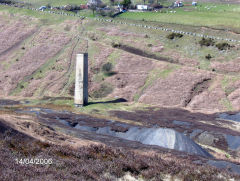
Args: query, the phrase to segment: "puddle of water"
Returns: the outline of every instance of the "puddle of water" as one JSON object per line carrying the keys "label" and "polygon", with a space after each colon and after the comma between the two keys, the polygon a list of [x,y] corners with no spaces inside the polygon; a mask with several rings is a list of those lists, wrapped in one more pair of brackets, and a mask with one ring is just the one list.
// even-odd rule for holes
{"label": "puddle of water", "polygon": [[129,128],[129,125],[127,125],[123,123],[117,123],[114,125],[119,126],[125,128]]}
{"label": "puddle of water", "polygon": [[93,132],[95,132],[99,129],[97,128],[86,126],[80,126],[78,123],[74,128],[86,131]]}
{"label": "puddle of water", "polygon": [[40,110],[38,109],[31,109],[27,110],[21,110],[15,111],[19,113],[33,114],[39,115],[40,114]]}
{"label": "puddle of water", "polygon": [[25,101],[20,101],[21,104],[30,104],[31,102],[27,100],[23,100]]}
{"label": "puddle of water", "polygon": [[192,133],[189,134],[191,135],[189,135],[192,140],[197,134],[198,136],[198,134],[203,132],[203,130],[199,129],[195,129],[195,131],[194,129]]}
{"label": "puddle of water", "polygon": [[6,99],[0,99],[0,106],[7,106],[16,105],[21,104],[19,103],[21,102],[12,100]]}
{"label": "puddle of water", "polygon": [[65,125],[66,126],[72,126],[69,124],[70,123],[62,119],[60,119],[57,117],[56,119],[61,123]]}
{"label": "puddle of water", "polygon": [[41,114],[39,113],[50,114],[55,114],[60,113],[60,114],[62,113],[67,114],[71,114],[67,111],[58,111],[50,109],[42,108],[27,108],[30,110],[19,110],[15,112],[24,113],[30,114],[29,113],[31,114],[34,113],[37,115]]}
{"label": "puddle of water", "polygon": [[45,113],[54,114],[58,113],[71,114],[67,111],[60,111],[49,109],[44,108],[40,108],[40,111]]}
{"label": "puddle of water", "polygon": [[230,120],[238,122],[240,122],[240,113],[235,114],[231,115],[226,113],[221,113],[220,115],[219,113],[219,118],[223,119]]}
{"label": "puddle of water", "polygon": [[179,121],[175,120],[174,119],[173,124],[182,126],[189,127],[191,126],[191,123],[183,121]]}
{"label": "puddle of water", "polygon": [[240,136],[225,135],[226,140],[228,144],[228,147],[233,150],[238,150],[236,149],[240,148]]}

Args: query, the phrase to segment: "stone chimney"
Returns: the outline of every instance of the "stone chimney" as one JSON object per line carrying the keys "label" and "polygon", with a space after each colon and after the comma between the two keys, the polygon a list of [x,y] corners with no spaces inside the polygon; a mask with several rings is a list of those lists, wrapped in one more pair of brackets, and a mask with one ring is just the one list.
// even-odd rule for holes
{"label": "stone chimney", "polygon": [[74,102],[76,107],[80,107],[84,106],[88,104],[88,54],[86,53],[82,53],[84,54],[77,54],[76,59],[76,70],[75,85]]}

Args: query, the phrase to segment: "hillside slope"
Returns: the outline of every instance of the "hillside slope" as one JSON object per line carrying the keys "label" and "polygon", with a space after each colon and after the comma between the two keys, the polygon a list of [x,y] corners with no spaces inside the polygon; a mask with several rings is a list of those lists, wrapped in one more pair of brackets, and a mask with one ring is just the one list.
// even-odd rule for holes
{"label": "hillside slope", "polygon": [[[0,157],[0,180],[41,180],[45,179],[54,180],[165,180],[239,180],[240,166],[240,120],[239,116],[240,90],[240,67],[239,63],[240,45],[236,42],[231,42],[226,50],[220,50],[216,45],[223,42],[218,40],[208,47],[203,44],[209,41],[199,37],[187,35],[180,36],[167,31],[144,27],[148,25],[173,27],[196,33],[228,37],[240,40],[239,35],[230,31],[226,31],[205,27],[195,27],[166,24],[162,25],[154,22],[123,20],[126,25],[110,21],[98,21],[92,18],[84,18],[40,12],[18,8],[1,6],[0,11]],[[73,103],[76,53],[88,52],[89,58],[89,105],[77,109]],[[17,164],[15,160],[22,158],[38,158],[53,159],[53,164],[42,165],[30,164]],[[141,23],[143,27],[131,26],[132,23]]]}
{"label": "hillside slope", "polygon": [[[234,45],[233,49],[220,53],[215,47],[208,47],[208,50],[197,45],[197,38],[192,42],[193,49],[184,53],[183,50],[190,47],[188,44],[192,41],[192,37],[184,37],[178,40],[166,40],[167,32],[149,31],[145,30],[141,32],[141,28],[127,28],[127,26],[113,25],[109,23],[98,23],[91,20],[81,20],[77,18],[61,18],[56,15],[48,15],[38,18],[27,15],[17,16],[2,10],[0,22],[0,95],[5,96],[37,97],[48,96],[60,96],[69,97],[73,96],[75,66],[75,57],[77,53],[85,52],[87,48],[87,41],[83,38],[88,36],[90,95],[93,99],[100,98],[123,98],[130,102],[134,101],[161,106],[171,106],[186,107],[192,109],[219,111],[230,110],[239,110],[240,83],[239,74],[239,59],[237,55],[239,51],[238,45]],[[215,54],[215,58],[210,61],[204,60],[203,56],[207,51]],[[103,66],[109,62],[110,70],[104,70]],[[189,56],[187,52],[191,52],[193,56]]]}

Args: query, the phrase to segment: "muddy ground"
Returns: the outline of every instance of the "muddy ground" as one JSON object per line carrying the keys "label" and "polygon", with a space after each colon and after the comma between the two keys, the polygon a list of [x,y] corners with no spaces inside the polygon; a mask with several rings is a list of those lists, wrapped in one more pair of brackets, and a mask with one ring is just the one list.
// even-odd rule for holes
{"label": "muddy ground", "polygon": [[[179,132],[185,132],[188,136],[191,131],[202,129],[198,136],[196,135],[195,140],[202,145],[206,144],[200,138],[202,133],[208,133],[208,137],[204,140],[209,140],[211,133],[216,133],[219,137],[226,133],[239,136],[238,132],[222,127],[221,123],[229,124],[229,121],[217,120],[217,114],[207,115],[200,113],[191,113],[185,110],[175,109],[164,109],[156,110],[156,108],[133,112],[110,112],[116,116],[111,119],[106,119],[85,114],[74,113],[64,110],[57,110],[38,107],[27,106],[20,103],[8,100],[1,100],[0,121],[0,128],[1,133],[6,131],[10,127],[14,130],[11,134],[20,133],[31,137],[36,145],[34,150],[30,149],[18,134],[18,144],[20,140],[23,146],[17,145],[16,138],[9,137],[11,142],[8,148],[4,141],[4,149],[17,150],[15,157],[20,157],[22,153],[29,157],[33,154],[38,154],[44,152],[52,153],[51,144],[58,145],[55,149],[68,149],[68,154],[61,150],[62,155],[56,154],[54,157],[55,164],[47,168],[53,171],[60,162],[67,162],[71,160],[73,156],[68,156],[70,150],[74,151],[85,148],[82,146],[99,145],[105,145],[105,148],[97,148],[103,151],[99,152],[104,154],[104,149],[120,149],[129,153],[133,151],[135,154],[134,163],[136,163],[136,155],[146,155],[146,157],[151,158],[151,155],[157,155],[166,162],[164,169],[166,171],[167,163],[173,166],[171,170],[175,168],[175,163],[181,167],[180,172],[169,173],[171,177],[182,179],[180,175],[185,168],[180,163],[193,167],[199,168],[199,173],[208,175],[203,168],[213,169],[215,173],[221,172],[221,174],[228,178],[233,177],[238,178],[237,174],[240,169],[238,158],[240,156],[232,153],[228,147],[223,148],[216,142],[209,148],[204,148],[214,156],[213,158],[203,157],[157,146],[141,144],[139,141],[131,141],[104,134],[96,134],[86,129],[84,130],[73,128],[78,124],[86,128],[96,129],[108,126],[111,130],[120,133],[126,133],[130,127],[135,126],[141,128],[161,126],[173,129]],[[232,156],[226,158],[218,152],[214,152],[213,147],[224,150]],[[209,125],[203,125],[200,119],[209,122],[216,123],[211,129],[212,132],[208,132]],[[159,169],[157,173],[148,174],[148,176],[153,174],[153,178],[158,178],[159,174]],[[139,173],[131,172],[130,170],[130,175],[134,177],[138,177]],[[60,176],[61,172],[57,171],[54,176]],[[12,169],[21,169],[16,164]],[[71,171],[71,180],[74,180],[74,175]],[[33,173],[35,168],[29,165]],[[25,175],[26,178],[32,174],[29,173]],[[11,175],[4,174],[7,179]],[[194,179],[201,180],[197,175]],[[109,150],[106,155],[111,156]],[[165,171],[162,176],[166,177]],[[132,120],[131,124],[126,122]],[[47,156],[53,158],[51,154]],[[210,176],[215,176],[211,172]],[[42,167],[44,173],[45,167]],[[185,121],[180,122],[183,118]],[[41,150],[38,145],[42,146]],[[142,120],[149,120],[145,122]],[[178,122],[174,119],[177,118]],[[82,172],[80,175],[83,176]]]}

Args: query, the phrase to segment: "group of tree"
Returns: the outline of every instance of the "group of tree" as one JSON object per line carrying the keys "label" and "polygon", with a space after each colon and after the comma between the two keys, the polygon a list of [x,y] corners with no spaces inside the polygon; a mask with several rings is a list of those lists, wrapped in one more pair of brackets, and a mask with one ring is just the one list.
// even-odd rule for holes
{"label": "group of tree", "polygon": [[100,0],[89,0],[87,4],[90,10],[91,9],[93,13],[93,15],[94,15],[97,8],[103,6],[104,5],[102,1]]}
{"label": "group of tree", "polygon": [[[87,4],[90,10],[91,9],[93,13],[94,16],[96,10],[99,8],[99,9],[104,9],[102,8],[106,7],[106,3],[105,5],[101,0],[89,0]],[[108,0],[110,1],[110,5],[112,6],[117,5],[123,5],[121,6],[125,9],[130,9],[128,8],[132,7],[132,3],[131,0],[123,0],[120,2],[116,0]],[[161,4],[167,0],[148,0],[148,5],[150,5],[153,9],[163,7],[159,4]],[[146,4],[146,0],[143,0],[143,4]],[[102,13],[103,10],[101,10]]]}
{"label": "group of tree", "polygon": [[[98,8],[104,8],[106,5],[100,0],[89,0],[87,4],[89,8],[90,9],[94,12],[92,13],[95,14],[95,12],[97,9]],[[119,4],[123,6],[123,8],[128,9],[132,3],[131,0],[121,0],[123,1]],[[116,5],[116,0],[110,0],[110,5],[112,6]]]}

